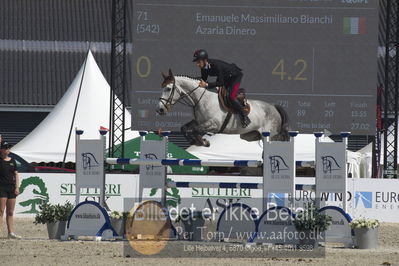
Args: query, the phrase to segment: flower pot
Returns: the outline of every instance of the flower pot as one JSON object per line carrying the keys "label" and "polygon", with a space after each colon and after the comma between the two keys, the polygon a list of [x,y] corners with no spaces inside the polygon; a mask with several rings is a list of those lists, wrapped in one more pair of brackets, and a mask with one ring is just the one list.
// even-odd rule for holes
{"label": "flower pot", "polygon": [[368,249],[377,248],[378,246],[378,227],[376,228],[356,228],[354,229],[356,244],[357,248],[362,249]]}
{"label": "flower pot", "polygon": [[114,229],[118,235],[124,237],[125,231],[125,226],[126,220],[122,218],[120,219],[115,219],[111,218],[111,224]]}
{"label": "flower pot", "polygon": [[68,223],[65,221],[57,221],[53,223],[47,223],[47,228],[49,239],[61,239],[61,236],[65,234],[66,223]]}

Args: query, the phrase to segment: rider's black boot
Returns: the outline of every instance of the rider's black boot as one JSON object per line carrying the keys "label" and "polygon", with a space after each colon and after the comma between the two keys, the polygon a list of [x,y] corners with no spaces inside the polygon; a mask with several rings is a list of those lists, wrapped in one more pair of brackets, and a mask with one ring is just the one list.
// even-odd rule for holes
{"label": "rider's black boot", "polygon": [[237,111],[241,119],[241,123],[243,128],[246,128],[251,122],[251,121],[244,111],[244,106],[237,98],[231,103],[233,104],[233,108]]}

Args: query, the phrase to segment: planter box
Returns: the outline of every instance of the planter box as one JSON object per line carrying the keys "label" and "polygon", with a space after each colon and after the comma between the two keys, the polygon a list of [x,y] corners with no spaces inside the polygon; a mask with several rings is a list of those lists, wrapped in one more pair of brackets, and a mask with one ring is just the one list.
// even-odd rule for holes
{"label": "planter box", "polygon": [[58,222],[51,223],[47,223],[47,227],[49,239],[61,239],[61,236],[65,234],[65,230],[67,221],[56,221]]}
{"label": "planter box", "polygon": [[355,235],[356,244],[357,248],[362,249],[368,249],[377,248],[378,246],[378,227],[376,228],[356,228],[354,229]]}

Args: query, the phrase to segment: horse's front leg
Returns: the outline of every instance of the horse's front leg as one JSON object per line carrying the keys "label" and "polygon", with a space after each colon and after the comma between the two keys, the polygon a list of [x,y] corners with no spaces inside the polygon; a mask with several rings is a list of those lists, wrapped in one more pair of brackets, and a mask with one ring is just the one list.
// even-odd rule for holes
{"label": "horse's front leg", "polygon": [[219,126],[214,121],[210,120],[208,120],[208,121],[200,123],[197,123],[197,124],[194,131],[195,131],[195,133],[196,137],[201,144],[201,146],[209,147],[210,145],[209,141],[207,139],[203,138],[204,135],[208,133],[214,133],[214,134],[218,133],[219,129]]}
{"label": "horse's front leg", "polygon": [[196,124],[193,128],[193,136],[196,140],[196,145],[198,146],[202,146],[209,147],[210,145],[209,141],[202,137],[208,132],[206,131],[204,131],[196,122]]}
{"label": "horse's front leg", "polygon": [[194,128],[196,123],[195,120],[193,120],[185,124],[181,127],[181,132],[185,137],[190,144],[191,145],[196,145],[197,141],[196,139],[193,135]]}
{"label": "horse's front leg", "polygon": [[206,131],[201,130],[198,124],[195,120],[193,120],[188,123],[184,125],[181,127],[181,131],[186,138],[190,143],[191,145],[204,146],[208,147],[210,142],[205,139],[203,139],[203,135],[205,135]]}

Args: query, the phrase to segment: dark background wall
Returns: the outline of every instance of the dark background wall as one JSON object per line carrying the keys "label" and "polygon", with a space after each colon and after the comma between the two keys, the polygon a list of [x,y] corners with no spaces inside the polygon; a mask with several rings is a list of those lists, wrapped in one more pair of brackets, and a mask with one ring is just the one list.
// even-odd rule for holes
{"label": "dark background wall", "polygon": [[110,76],[111,22],[111,0],[16,0],[2,0],[0,12],[0,132],[10,143],[16,143],[31,131],[42,121],[50,110],[59,100],[67,89],[84,61],[88,48],[90,47],[99,66],[108,81]]}
{"label": "dark background wall", "polygon": [[0,133],[4,139],[5,139],[10,143],[14,144],[31,132],[47,115],[49,113],[43,112],[33,112],[29,113],[21,112],[1,112],[0,115],[1,125],[1,129]]}
{"label": "dark background wall", "polygon": [[[112,0],[1,0],[0,5],[0,134],[12,143],[16,143],[34,129],[45,117],[52,108],[59,100],[69,86],[83,62],[87,51],[90,47],[97,62],[106,79],[110,82],[111,18],[111,6]],[[371,138],[364,136],[359,137],[351,137],[349,142],[351,149],[356,150],[369,142]],[[128,53],[132,50],[130,28],[131,1],[129,1],[127,29]],[[173,134],[172,139],[177,144],[184,147],[188,145],[180,134]],[[128,62],[128,74],[131,66]],[[129,78],[127,87],[131,86]]]}
{"label": "dark background wall", "polygon": [[109,81],[111,28],[111,0],[42,0],[38,1],[26,0],[1,0],[0,13],[0,104],[39,105],[55,105],[62,96],[83,62],[89,46],[92,48],[95,58],[108,81]]}

